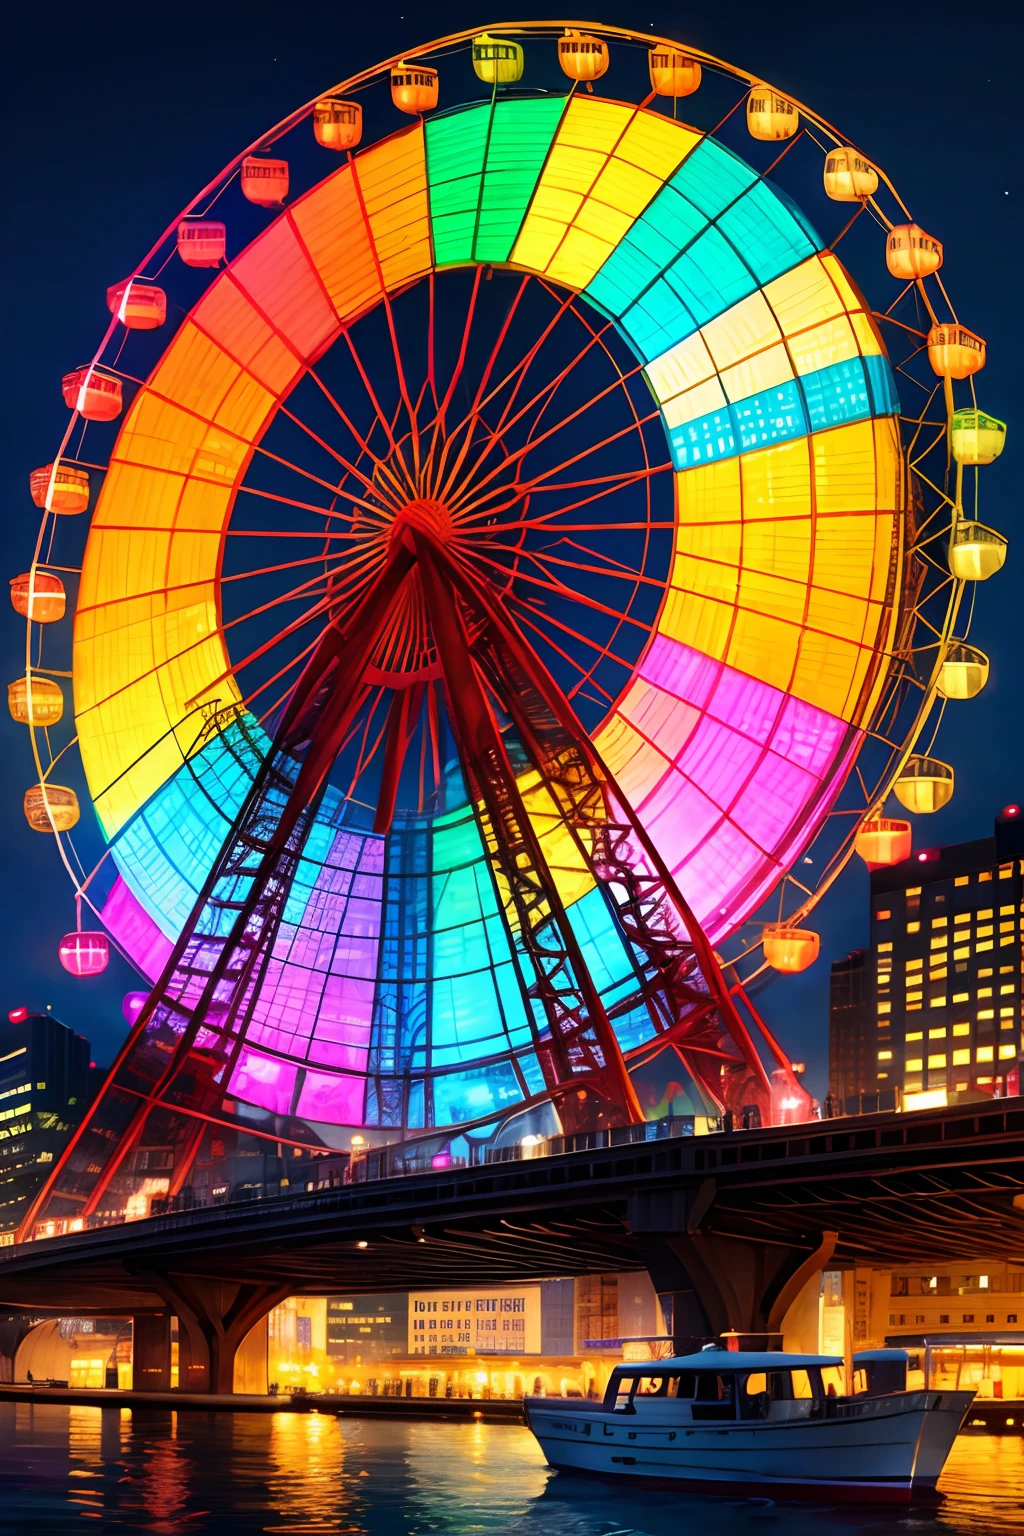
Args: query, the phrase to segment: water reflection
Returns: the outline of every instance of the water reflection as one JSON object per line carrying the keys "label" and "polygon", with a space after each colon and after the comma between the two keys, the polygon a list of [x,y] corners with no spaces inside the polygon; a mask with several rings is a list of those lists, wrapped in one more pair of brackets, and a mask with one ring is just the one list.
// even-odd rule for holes
{"label": "water reflection", "polygon": [[975,1436],[958,1441],[944,1477],[945,1505],[931,1512],[774,1505],[768,1500],[685,1498],[552,1475],[527,1431],[506,1425],[380,1422],[311,1414],[229,1415],[0,1403],[0,1532],[58,1535],[88,1531],[157,1536],[287,1533],[297,1536],[711,1536],[887,1536],[1024,1536],[1024,1440]]}

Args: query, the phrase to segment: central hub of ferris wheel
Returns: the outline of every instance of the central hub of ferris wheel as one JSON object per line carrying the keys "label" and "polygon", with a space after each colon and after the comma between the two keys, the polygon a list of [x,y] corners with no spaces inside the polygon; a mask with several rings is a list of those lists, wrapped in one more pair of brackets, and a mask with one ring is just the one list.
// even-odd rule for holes
{"label": "central hub of ferris wheel", "polygon": [[417,530],[443,546],[449,544],[453,538],[454,528],[451,512],[444,503],[428,498],[419,498],[408,502],[399,511],[393,523],[389,537],[389,542],[393,541],[409,528]]}

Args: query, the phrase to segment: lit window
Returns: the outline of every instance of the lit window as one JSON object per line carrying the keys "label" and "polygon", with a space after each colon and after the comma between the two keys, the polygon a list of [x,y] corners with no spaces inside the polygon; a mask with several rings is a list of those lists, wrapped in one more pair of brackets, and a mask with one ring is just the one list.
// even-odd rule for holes
{"label": "lit window", "polygon": [[994,1058],[994,1048],[991,1046],[981,1046],[976,1048],[976,1062],[992,1062]]}
{"label": "lit window", "polygon": [[954,925],[969,924],[973,915],[969,912],[962,912],[954,915]]}
{"label": "lit window", "polygon": [[985,909],[979,909],[976,913],[976,917],[978,921],[984,921],[993,917],[994,913],[994,909],[990,908]]}
{"label": "lit window", "polygon": [[1000,880],[1010,878],[1013,872],[1013,868],[1012,863],[1000,866],[998,871]]}
{"label": "lit window", "polygon": [[995,1015],[994,1009],[985,1009],[977,1011],[977,1019],[980,1021],[993,1019]]}
{"label": "lit window", "polygon": [[992,880],[992,874],[988,871],[983,871],[978,873],[978,880],[980,884]]}
{"label": "lit window", "polygon": [[920,999],[920,994],[917,994],[918,1000],[912,1000],[909,996],[905,1004],[905,1012],[920,1011],[922,1006]]}
{"label": "lit window", "polygon": [[960,960],[969,958],[970,954],[970,946],[954,948],[953,955],[954,960]]}
{"label": "lit window", "polygon": [[990,987],[979,987],[977,991],[977,998],[990,998],[993,994],[993,989]]}
{"label": "lit window", "polygon": [[921,1071],[923,1067],[923,1062],[921,1058],[908,1059],[905,1063],[905,1067],[908,1072]]}
{"label": "lit window", "polygon": [[908,959],[905,964],[905,969],[908,973],[913,970],[923,968],[923,957],[916,957],[918,958]]}
{"label": "lit window", "polygon": [[945,1054],[934,1054],[927,1057],[929,1069],[945,1068],[947,1062],[947,1058]]}
{"label": "lit window", "polygon": [[891,1012],[891,1001],[887,1000],[878,1002],[877,1008],[878,1014],[887,1014]]}
{"label": "lit window", "polygon": [[1016,988],[1014,983],[1000,985],[1000,996],[1011,995],[1015,994]]}
{"label": "lit window", "polygon": [[977,973],[979,979],[991,977],[993,975],[993,971],[991,967],[979,969]]}
{"label": "lit window", "polygon": [[954,1036],[962,1036],[969,1035],[971,1027],[969,1023],[957,1023],[953,1025],[952,1032]]}
{"label": "lit window", "polygon": [[892,1050],[880,1050],[878,1053],[878,1061],[892,1061]]}
{"label": "lit window", "polygon": [[931,919],[931,925],[932,929],[943,929],[947,927],[948,923],[948,916],[939,916]]}
{"label": "lit window", "polygon": [[[986,924],[978,927],[976,933],[976,938],[981,939],[987,939],[992,937],[993,933],[993,926],[990,922]],[[991,944],[987,947],[991,948]]]}
{"label": "lit window", "polygon": [[1002,1006],[999,1011],[1000,1015],[1000,1018],[1013,1017],[1015,1012],[1014,1006]]}
{"label": "lit window", "polygon": [[891,919],[891,910],[877,910],[875,914],[877,920],[883,921]]}
{"label": "lit window", "polygon": [[877,947],[879,953],[887,953],[892,951],[893,946],[891,941],[880,943]]}
{"label": "lit window", "polygon": [[969,999],[969,993],[965,992],[955,993],[954,992],[952,1000],[954,1004],[967,1002]]}
{"label": "lit window", "polygon": [[988,939],[977,943],[975,947],[975,952],[979,954],[986,951],[991,951],[994,946],[992,939]]}
{"label": "lit window", "polygon": [[921,925],[920,921],[907,922],[906,929],[907,934],[912,934],[920,932]]}
{"label": "lit window", "polygon": [[970,1048],[965,1049],[955,1049],[952,1054],[952,1061],[954,1066],[970,1064],[971,1056]]}
{"label": "lit window", "polygon": [[914,1004],[921,1005],[923,994],[919,991],[913,991],[906,994],[906,1001],[908,1005]]}
{"label": "lit window", "polygon": [[954,883],[956,887],[968,886],[970,876],[961,876],[959,877],[955,877]]}
{"label": "lit window", "polygon": [[878,1072],[876,1076],[878,1080],[887,1080],[889,1074],[886,1072]]}
{"label": "lit window", "polygon": [[930,1007],[933,1008],[945,1007],[947,1000],[945,995],[930,998]]}
{"label": "lit window", "polygon": [[930,941],[930,949],[933,950],[945,948],[948,943],[948,934],[942,934],[937,936],[933,936]]}
{"label": "lit window", "polygon": [[940,968],[929,972],[929,981],[933,982],[945,980],[948,974],[948,968],[944,966]]}
{"label": "lit window", "polygon": [[1012,915],[1014,913],[1015,909],[1012,903],[1012,904],[1000,906],[999,911],[1000,916]]}
{"label": "lit window", "polygon": [[905,1037],[907,1042],[923,1040],[923,1031],[916,1031],[914,1032],[908,1032]]}
{"label": "lit window", "polygon": [[945,1027],[938,1027],[929,1029],[928,1034],[929,1039],[938,1039],[945,1038],[947,1032]]}
{"label": "lit window", "polygon": [[916,888],[906,888],[905,894],[908,898],[920,896],[922,887],[918,887]]}
{"label": "lit window", "polygon": [[1000,1044],[998,1048],[998,1056],[1000,1060],[1004,1060],[1013,1059],[1016,1054],[1016,1047],[1011,1043]]}

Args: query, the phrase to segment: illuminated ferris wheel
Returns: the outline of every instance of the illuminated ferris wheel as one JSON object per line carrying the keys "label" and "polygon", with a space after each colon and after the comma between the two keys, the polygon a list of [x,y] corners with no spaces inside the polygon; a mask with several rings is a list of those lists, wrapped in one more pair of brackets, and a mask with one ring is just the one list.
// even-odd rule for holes
{"label": "illuminated ferris wheel", "polygon": [[915,224],[882,171],[813,112],[744,71],[678,44],[597,25],[581,32],[538,22],[449,36],[349,78],[272,129],[202,189],[131,274],[108,289],[109,323],[94,357],[62,381],[70,417],[55,460],[30,477],[42,521],[31,568],[12,582],[12,602],[27,621],[25,674],[10,686],[11,712],[30,726],[38,781],[24,796],[30,825],[55,837],[79,906],[59,957],[78,976],[101,971],[114,944],[145,977],[130,1035],[94,1111],[46,1190],[48,1209],[86,1210],[126,1179],[142,1132],[174,1148],[173,1192],[220,1126],[301,1139],[301,1128],[486,1126],[522,1106],[550,1099],[567,1129],[642,1118],[634,1070],[667,1049],[685,1069],[695,1105],[771,1115],[807,1100],[745,991],[761,966],[801,971],[819,947],[804,921],[855,847],[873,866],[908,856],[911,824],[885,813],[889,790],[914,813],[939,808],[952,794],[954,769],[931,754],[943,702],[979,692],[989,663],[967,640],[963,594],[1002,565],[1006,541],[964,506],[964,468],[992,461],[1006,433],[973,396],[986,345],[959,322],[941,284],[942,245]]}

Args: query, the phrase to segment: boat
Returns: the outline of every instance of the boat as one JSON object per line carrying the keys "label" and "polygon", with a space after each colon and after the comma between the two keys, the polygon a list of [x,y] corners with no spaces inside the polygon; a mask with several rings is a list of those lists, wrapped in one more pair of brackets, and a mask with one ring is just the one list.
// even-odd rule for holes
{"label": "boat", "polygon": [[975,1394],[971,1391],[907,1390],[907,1351],[873,1350],[854,1355],[854,1393],[838,1392],[832,1377],[845,1386],[843,1357],[768,1351],[742,1351],[710,1346],[699,1353],[616,1366],[602,1401],[529,1397],[525,1401],[526,1420],[551,1467],[561,1472],[595,1475],[633,1484],[708,1493],[903,1505],[936,1497],[936,1483]]}

